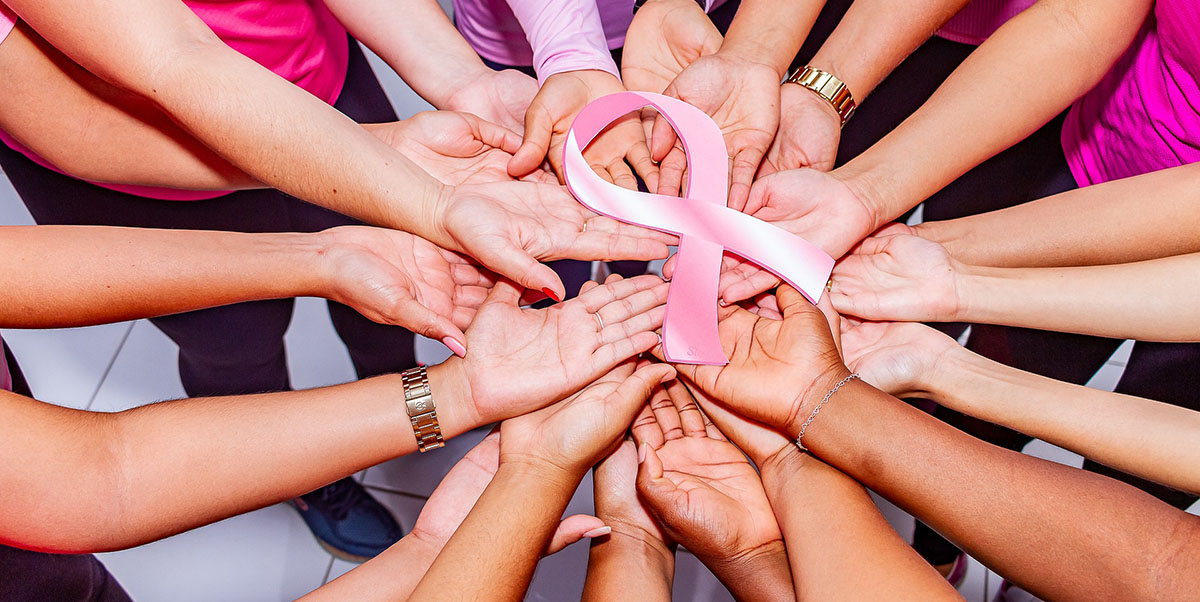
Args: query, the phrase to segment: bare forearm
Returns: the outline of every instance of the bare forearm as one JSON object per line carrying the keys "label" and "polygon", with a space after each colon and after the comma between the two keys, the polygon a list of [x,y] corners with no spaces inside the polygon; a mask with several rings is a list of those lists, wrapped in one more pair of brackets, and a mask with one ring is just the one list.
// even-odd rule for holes
{"label": "bare forearm", "polygon": [[1200,288],[1200,253],[1126,264],[1064,268],[995,268],[966,266],[956,278],[960,309],[956,319],[978,323],[997,324],[1136,340],[1190,342],[1200,341],[1200,307],[1195,302],[1195,294]]}
{"label": "bare forearm", "polygon": [[582,600],[586,602],[603,602],[635,599],[647,602],[670,602],[675,565],[674,552],[661,545],[657,546],[645,543],[642,539],[623,532],[621,524],[612,524],[613,532],[607,537],[593,540],[590,551],[587,573]]}
{"label": "bare forearm", "polygon": [[[127,548],[300,495],[362,469],[416,450],[415,436],[405,410],[400,376],[387,376],[315,390],[234,397],[184,400],[150,405],[111,415],[68,410],[5,393],[5,414],[13,417],[11,429],[4,429],[5,452],[14,458],[1,475],[4,483],[28,483],[0,494],[11,519],[0,524],[0,538],[22,546],[65,552],[90,552]],[[431,386],[439,400],[438,414],[447,439],[478,425],[462,391],[442,366],[430,369]]]}
{"label": "bare forearm", "polygon": [[583,474],[566,474],[546,466],[511,464],[502,461],[498,471],[470,513],[443,549],[410,598],[413,602],[426,600],[435,601],[447,599],[473,600],[518,601],[523,599],[541,552],[545,547]]}
{"label": "bare forearm", "polygon": [[[796,595],[800,600],[870,599],[881,591],[888,591],[891,600],[959,600],[957,593],[912,550],[889,525],[863,487],[837,470],[795,449],[790,449],[763,466],[764,485],[786,541]],[[864,563],[860,560],[868,550],[873,560]]]}
{"label": "bare forearm", "polygon": [[846,84],[856,101],[861,102],[905,59],[966,4],[969,0],[938,0],[934,2],[906,2],[898,3],[893,0],[860,0],[852,4],[836,28],[808,64],[837,76]]}
{"label": "bare forearm", "polygon": [[[1152,3],[1145,1],[1103,5],[1075,0],[1042,1],[1015,17],[974,52],[921,108],[876,145],[838,170],[840,177],[850,179],[867,192],[879,225],[891,221],[971,168],[1035,131],[1095,85],[1133,40]],[[1030,89],[1031,79],[1037,80],[1036,92]],[[1048,79],[1038,74],[1056,74]]]}
{"label": "bare forearm", "polygon": [[782,79],[824,5],[824,0],[789,0],[782,2],[771,0],[745,0],[740,4],[719,52],[737,56],[752,62],[769,64]]}
{"label": "bare forearm", "polygon": [[780,602],[795,600],[796,596],[788,556],[781,542],[776,542],[766,549],[756,550],[752,557],[720,560],[701,558],[702,561],[728,590],[735,600],[742,602],[750,602],[760,600],[770,600]]}
{"label": "bare forearm", "polygon": [[1200,412],[1146,399],[1069,384],[1011,368],[961,349],[942,361],[937,369],[928,375],[928,389],[940,404],[983,420],[1005,426],[1071,450],[1093,460],[1129,473],[1182,490],[1200,493],[1200,453],[1195,444],[1196,433],[1200,432]]}
{"label": "bare forearm", "polygon": [[[1069,191],[1013,207],[958,219],[924,223],[916,228],[922,237],[942,242],[953,256],[967,264],[1008,267],[1074,266],[1125,263],[1200,251],[1200,212],[1196,209],[1200,201],[1200,164],[1191,164]],[[1153,210],[1135,210],[1144,203],[1149,203]]]}
{"label": "bare forearm", "polygon": [[340,602],[353,599],[358,602],[401,602],[406,601],[436,557],[438,550],[410,533],[381,554],[302,598],[298,602]]}
{"label": "bare forearm", "polygon": [[326,4],[353,36],[362,42],[382,58],[423,98],[438,108],[446,108],[456,90],[490,71],[454,26],[435,0],[328,0]]}
{"label": "bare forearm", "polygon": [[0,227],[0,279],[6,302],[0,305],[0,325],[15,328],[44,328],[79,326],[163,315],[243,301],[324,294],[327,288],[318,268],[324,243],[321,235],[293,234],[263,234],[71,226],[41,226],[33,227]]}
{"label": "bare forearm", "polygon": [[1171,599],[1200,585],[1200,572],[1180,560],[1200,548],[1198,520],[1128,485],[1109,478],[1024,455],[984,443],[856,380],[842,388],[807,432],[805,442],[816,455],[919,518],[985,564],[1044,599],[1069,600],[1124,599]]}

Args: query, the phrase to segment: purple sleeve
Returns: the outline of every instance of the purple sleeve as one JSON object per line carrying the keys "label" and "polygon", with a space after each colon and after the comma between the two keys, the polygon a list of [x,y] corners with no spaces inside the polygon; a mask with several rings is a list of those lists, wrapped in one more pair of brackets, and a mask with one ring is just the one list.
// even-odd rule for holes
{"label": "purple sleeve", "polygon": [[533,51],[533,67],[541,84],[552,74],[578,70],[603,70],[619,78],[619,72],[611,56],[595,0],[508,0],[509,5],[522,27]]}
{"label": "purple sleeve", "polygon": [[4,3],[0,1],[0,42],[3,42],[15,26],[17,17],[13,11]]}

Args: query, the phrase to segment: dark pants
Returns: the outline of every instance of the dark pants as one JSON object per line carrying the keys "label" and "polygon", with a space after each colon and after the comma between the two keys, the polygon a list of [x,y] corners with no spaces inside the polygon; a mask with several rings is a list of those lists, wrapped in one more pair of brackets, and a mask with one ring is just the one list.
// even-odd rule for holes
{"label": "dark pants", "polygon": [[[357,222],[352,219],[270,189],[237,192],[207,201],[185,202],[155,200],[111,191],[43,168],[5,146],[0,149],[0,164],[38,224],[101,225],[256,232],[313,232]],[[180,376],[186,392],[192,397],[290,390],[283,337],[292,317],[294,299],[244,303],[152,319],[153,323],[179,345]],[[333,325],[346,344],[359,378],[403,370],[416,364],[412,334],[405,329],[375,324],[344,305],[328,302]],[[335,107],[358,122],[387,122],[397,118],[356,42],[351,41],[348,79]]]}
{"label": "dark pants", "polygon": [[[130,602],[130,598],[115,579],[94,555],[64,555],[35,552],[0,545],[0,602]],[[13,380],[13,392],[30,397],[32,393],[6,343],[0,351],[0,362],[7,362]]]}
{"label": "dark pants", "polygon": [[[950,219],[1005,208],[1077,187],[1061,150],[1061,115],[1019,143],[989,159],[926,200],[923,219],[930,221]],[[844,128],[837,161],[840,165],[857,156],[893,129],[924,103],[974,48],[934,37],[914,52],[867,98]],[[1121,341],[1087,336],[975,324],[967,348],[987,357],[1027,371],[1078,384],[1086,383],[1113,353]],[[1137,343],[1116,391],[1200,410],[1200,344]],[[963,431],[999,445],[1020,451],[1032,438],[937,406],[933,414]],[[793,66],[803,65],[810,59],[850,5],[850,0],[829,0]],[[1187,508],[1197,497],[1136,478],[1088,461],[1083,468],[1128,482],[1179,508]],[[918,521],[913,545],[932,564],[945,564],[957,557],[958,549]],[[961,332],[964,325],[937,325],[950,332]]]}

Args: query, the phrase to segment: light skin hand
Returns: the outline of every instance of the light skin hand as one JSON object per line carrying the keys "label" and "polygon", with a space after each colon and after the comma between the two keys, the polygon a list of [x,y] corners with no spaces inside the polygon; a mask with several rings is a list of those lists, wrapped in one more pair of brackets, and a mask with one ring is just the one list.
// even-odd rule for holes
{"label": "light skin hand", "polygon": [[[576,116],[590,102],[605,95],[625,91],[621,81],[611,74],[600,70],[580,70],[553,74],[546,79],[525,115],[525,140],[508,165],[508,172],[514,176],[523,176],[538,168],[547,159],[556,173],[562,175],[563,148],[569,130]],[[652,187],[657,186],[658,168],[651,159],[645,136],[635,113],[621,118],[584,150],[584,155],[595,172],[606,180],[629,189],[637,189],[636,180],[630,166]]]}
{"label": "light skin hand", "polygon": [[837,155],[842,124],[841,119],[830,103],[811,91],[798,85],[784,83],[780,89],[780,121],[779,128],[758,173],[759,177],[782,171],[807,167],[823,172],[833,169]]}
{"label": "light skin hand", "polygon": [[651,260],[666,257],[674,237],[597,215],[583,207],[562,186],[532,182],[494,182],[485,184],[465,184],[455,187],[444,187],[434,220],[439,225],[439,235],[429,239],[441,247],[467,254],[489,269],[531,290],[542,291],[557,301],[566,297],[563,284],[555,272],[539,261],[559,259],[600,260]]}
{"label": "light skin hand", "polygon": [[[739,599],[764,599],[764,587],[772,589],[771,599],[792,595],[790,574],[782,537],[758,474],[745,457],[701,412],[683,384],[676,381],[659,388],[635,423],[632,434],[639,445],[638,493],[671,536],[702,560]],[[783,578],[761,580],[766,572]]]}
{"label": "light skin hand", "polygon": [[940,244],[907,234],[876,236],[865,239],[853,252],[842,259],[834,268],[830,296],[834,306],[839,312],[870,320],[924,321],[949,322],[958,320],[961,308],[959,279],[966,266],[951,257]]}
{"label": "light skin hand", "polygon": [[525,114],[539,90],[537,80],[516,70],[507,69],[500,71],[484,71],[467,84],[456,89],[444,104],[438,108],[449,110],[471,113],[518,133],[523,133],[525,125]]}
{"label": "light skin hand", "polygon": [[954,339],[926,325],[912,322],[866,322],[844,317],[841,321],[841,343],[846,363],[851,370],[860,374],[863,380],[881,390],[898,397],[932,399],[931,383],[939,382],[937,375],[942,361],[961,348]]}
{"label": "light skin hand", "polygon": [[[367,124],[362,126],[443,183],[449,185],[511,181],[512,177],[507,174],[507,164],[521,144],[520,136],[512,131],[471,114],[448,111],[427,111],[398,122],[383,124]],[[544,170],[536,169],[522,178],[528,181],[554,184],[556,180]]]}
{"label": "light skin hand", "polygon": [[[545,309],[522,309],[519,305],[522,290],[509,281],[499,281],[477,312],[466,339],[470,351],[464,359],[454,364],[454,380],[473,402],[474,424],[483,424],[523,414],[565,398],[607,373],[624,360],[653,347],[659,340],[654,331],[662,325],[668,286],[656,276],[642,276],[626,280],[615,276],[606,285],[586,282],[578,297]],[[603,331],[596,316],[603,320]]]}

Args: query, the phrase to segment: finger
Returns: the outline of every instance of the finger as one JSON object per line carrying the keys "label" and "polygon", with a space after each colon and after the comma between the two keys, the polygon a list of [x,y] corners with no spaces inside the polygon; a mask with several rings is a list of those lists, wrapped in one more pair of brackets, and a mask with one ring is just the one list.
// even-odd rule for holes
{"label": "finger", "polygon": [[649,404],[662,433],[664,440],[669,441],[685,437],[679,413],[668,391],[665,386],[655,390],[654,394],[650,397]]}
{"label": "finger", "polygon": [[636,369],[629,377],[623,380],[611,397],[616,401],[610,408],[619,417],[624,417],[624,424],[631,424],[639,408],[643,406],[656,388],[663,383],[676,377],[676,372],[670,365],[658,363],[651,363]]}
{"label": "finger", "polygon": [[818,302],[817,307],[824,316],[831,333],[835,347],[840,358],[842,355],[840,316],[834,308],[828,294],[826,295]]}
{"label": "finger", "polygon": [[455,285],[452,301],[456,307],[478,308],[486,299],[493,285],[483,286],[467,286]]}
{"label": "finger", "polygon": [[786,284],[779,287],[776,294],[777,301],[781,312],[785,319],[811,310],[811,303],[805,298],[794,288]]}
{"label": "finger", "polygon": [[451,263],[449,268],[451,279],[456,285],[465,286],[488,287],[492,286],[494,279],[484,270],[473,264],[465,263]]}
{"label": "finger", "polygon": [[519,178],[522,181],[544,184],[552,184],[556,185],[559,183],[556,176],[542,168],[538,168],[529,173]]}
{"label": "finger", "polygon": [[661,162],[676,145],[677,141],[677,134],[669,122],[660,114],[655,118],[651,133],[650,148],[652,158]]}
{"label": "finger", "polygon": [[[588,312],[595,313],[607,305],[616,301],[630,297],[642,291],[651,290],[665,286],[662,280],[656,276],[647,274],[628,279],[620,278],[618,274],[612,274],[603,286],[591,288],[587,291],[580,294],[576,299]],[[606,323],[609,323],[609,316],[613,318],[612,323],[618,322],[617,315],[615,312],[605,316]],[[617,280],[611,277],[618,276]]]}
{"label": "finger", "polygon": [[647,403],[639,412],[631,428],[631,432],[638,447],[645,443],[655,448],[661,447],[665,441],[663,437],[661,428],[656,419],[652,410]]}
{"label": "finger", "polygon": [[412,299],[400,301],[395,308],[397,319],[389,322],[406,328],[411,331],[436,341],[440,341],[456,355],[464,358],[467,352],[465,341],[466,336],[451,320],[444,316],[440,315]]}
{"label": "finger", "polygon": [[604,369],[609,369],[620,362],[639,354],[650,350],[660,343],[660,337],[653,332],[642,332],[630,337],[620,339],[611,343],[603,343],[592,355],[593,364]]}
{"label": "finger", "polygon": [[644,143],[639,142],[630,148],[626,156],[626,161],[632,166],[634,170],[641,178],[646,186],[647,190],[653,191],[658,189],[659,170],[658,167],[654,162],[651,156],[648,146]]}
{"label": "finger", "polygon": [[706,421],[695,400],[682,382],[677,380],[666,384],[665,387],[670,399],[676,410],[684,437],[707,437]]}
{"label": "finger", "polygon": [[565,287],[557,274],[548,266],[539,262],[528,253],[508,240],[500,242],[499,248],[492,250],[485,265],[495,272],[512,280],[527,289],[539,290],[557,302],[565,298]]}
{"label": "finger", "polygon": [[470,123],[477,138],[486,145],[503,150],[509,153],[516,153],[522,145],[522,137],[509,129],[478,117],[472,114],[462,114]]}
{"label": "finger", "polygon": [[611,527],[605,525],[603,521],[594,516],[581,514],[569,516],[561,521],[555,531],[543,555],[548,556],[556,553],[568,546],[584,538],[602,537],[611,533]]}
{"label": "finger", "polygon": [[669,285],[654,276],[659,281],[658,285],[606,304],[596,312],[601,318],[605,325],[614,326],[638,316],[666,303],[669,289]]}
{"label": "finger", "polygon": [[575,237],[570,246],[553,259],[573,259],[589,261],[597,260],[602,261],[635,260],[647,261],[666,258],[669,252],[668,244],[645,236],[646,229],[630,227],[622,233],[608,232],[592,228],[589,221],[588,229]]}
{"label": "finger", "polygon": [[642,333],[653,333],[662,327],[666,312],[666,305],[661,305],[643,313],[635,316],[616,325],[606,325],[600,334],[600,345],[614,344],[622,340],[631,338]]}
{"label": "finger", "polygon": [[530,107],[526,114],[524,140],[509,162],[507,167],[509,175],[518,177],[528,174],[539,167],[547,156],[553,125],[553,119],[540,107]]}
{"label": "finger", "polygon": [[[637,489],[640,497],[645,500],[656,514],[670,513],[675,504],[678,489],[670,479],[664,478],[664,468],[661,460],[655,450],[648,445],[643,444],[639,448],[639,465],[636,480]],[[670,523],[668,519],[663,523]]]}
{"label": "finger", "polygon": [[598,164],[590,164],[591,169],[602,179],[609,183],[613,183],[613,179],[609,171],[605,166]]}
{"label": "finger", "polygon": [[734,303],[748,299],[779,286],[782,281],[772,273],[765,270],[757,270],[744,279],[729,285],[721,294],[722,299],[728,303]]}
{"label": "finger", "polygon": [[673,275],[677,261],[677,253],[667,258],[662,267],[663,278],[669,281]]}
{"label": "finger", "polygon": [[463,307],[455,307],[450,320],[457,326],[465,331],[471,324],[477,312],[475,308]]}
{"label": "finger", "polygon": [[517,305],[524,290],[525,289],[508,279],[499,279],[492,288],[484,302],[484,304],[498,303],[502,304]]}
{"label": "finger", "polygon": [[602,232],[650,240],[663,243],[665,245],[677,245],[679,239],[677,235],[666,232],[625,223],[612,218],[594,215],[585,218],[587,232]]}
{"label": "finger", "polygon": [[660,195],[677,196],[681,193],[684,174],[686,167],[686,153],[681,147],[675,147],[670,150],[666,157],[660,161],[659,174],[659,184],[656,191]]}
{"label": "finger", "polygon": [[581,286],[578,297],[583,295],[589,291],[601,285],[593,280],[589,280],[584,282]]}
{"label": "finger", "polygon": [[638,189],[637,185],[637,181],[628,165],[623,161],[620,160],[608,165],[607,169],[610,178],[613,183],[624,188],[635,191]]}
{"label": "finger", "polygon": [[746,207],[754,177],[763,156],[763,149],[749,147],[741,150],[733,157],[731,175],[731,185],[729,193],[729,207],[741,211]]}

